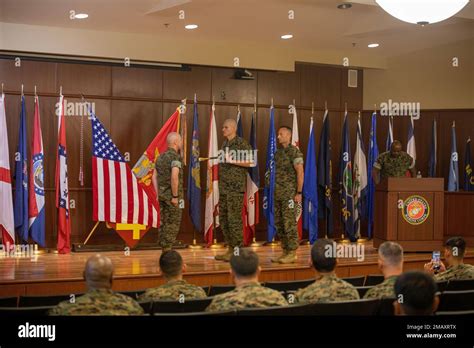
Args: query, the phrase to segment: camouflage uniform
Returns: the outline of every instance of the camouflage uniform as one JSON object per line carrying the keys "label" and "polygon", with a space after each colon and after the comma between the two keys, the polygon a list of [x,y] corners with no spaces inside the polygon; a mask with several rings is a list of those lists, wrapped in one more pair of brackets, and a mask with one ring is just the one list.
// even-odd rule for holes
{"label": "camouflage uniform", "polygon": [[167,283],[156,288],[149,289],[143,294],[139,296],[138,300],[141,301],[175,300],[176,301],[180,300],[180,296],[183,296],[185,300],[206,298],[207,296],[202,288],[192,284],[187,283],[185,280],[174,280]]}
{"label": "camouflage uniform", "polygon": [[274,217],[275,224],[282,247],[283,251],[289,251],[296,250],[298,246],[298,238],[296,218],[297,204],[294,200],[297,190],[297,174],[294,165],[303,164],[303,155],[298,148],[290,144],[286,147],[278,149],[275,154],[275,170]]}
{"label": "camouflage uniform", "polygon": [[405,177],[406,171],[414,167],[415,164],[412,157],[407,153],[402,151],[399,156],[391,156],[390,151],[380,153],[373,166],[381,171],[381,180],[390,177]]}
{"label": "camouflage uniform", "polygon": [[116,293],[109,289],[97,289],[88,291],[86,294],[75,299],[75,303],[71,303],[68,301],[64,301],[60,303],[55,307],[50,310],[49,315],[59,315],[63,316],[78,315],[140,315],[144,314],[142,307],[134,300],[130,297],[122,294]]}
{"label": "camouflage uniform", "polygon": [[264,287],[258,283],[248,283],[238,287],[232,291],[217,295],[216,295],[211,303],[206,309],[206,311],[222,311],[249,308],[261,308],[279,306],[287,306],[288,303],[281,293],[275,290]]}
{"label": "camouflage uniform", "polygon": [[433,277],[436,281],[457,280],[474,279],[474,266],[469,264],[460,264],[456,266],[451,266],[446,269],[446,271],[437,274]]}
{"label": "camouflage uniform", "polygon": [[373,287],[366,292],[363,299],[385,298],[392,298],[396,296],[394,288],[395,283],[397,279],[397,276],[391,276],[383,281],[383,282]]}
{"label": "camouflage uniform", "polygon": [[320,302],[332,302],[356,300],[360,299],[358,292],[354,286],[332,274],[326,274],[328,275],[323,275],[312,284],[305,288],[298,290],[295,294],[295,301],[302,303],[307,302],[311,303]]}
{"label": "camouflage uniform", "polygon": [[[180,205],[183,199],[183,172],[181,159],[179,155],[174,149],[168,148],[168,150],[158,157],[156,164],[159,191],[158,195],[160,207],[160,218],[161,222],[159,243],[161,247],[167,249],[171,248],[178,234],[181,222],[182,214],[182,209]],[[178,201],[178,206],[176,207],[171,204],[172,195],[171,186],[171,169],[175,167],[179,168]]]}
{"label": "camouflage uniform", "polygon": [[[224,162],[219,164],[219,221],[221,226],[225,241],[230,248],[238,247],[242,246],[243,238],[242,232],[243,230],[242,215],[243,200],[246,187],[246,178],[248,170],[247,168]],[[248,151],[252,150],[249,144],[242,138],[236,136],[230,141],[226,139],[222,146],[222,151],[231,153],[232,150],[239,151],[243,150]]]}

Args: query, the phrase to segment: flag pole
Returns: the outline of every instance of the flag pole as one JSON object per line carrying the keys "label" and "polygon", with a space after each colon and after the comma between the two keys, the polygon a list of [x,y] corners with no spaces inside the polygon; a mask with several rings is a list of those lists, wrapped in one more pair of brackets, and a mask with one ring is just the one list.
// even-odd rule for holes
{"label": "flag pole", "polygon": [[[259,247],[263,245],[263,244],[256,241],[256,229],[253,230],[253,235],[252,242],[250,245],[250,247]],[[255,97],[254,100],[254,113],[255,119],[257,115],[257,97]],[[255,120],[256,123],[256,119]]]}
{"label": "flag pole", "polygon": [[[212,243],[209,247],[211,249],[219,249],[224,248],[224,247],[223,243],[219,243],[217,242],[217,238],[213,238],[213,242]],[[213,213],[213,222],[212,226],[213,232],[213,236],[215,236],[215,231],[216,233],[215,226],[215,217]],[[213,94],[212,99],[212,104],[211,108],[215,108],[215,99]]]}
{"label": "flag pole", "polygon": [[[201,249],[204,247],[201,245],[197,244],[196,235],[196,230],[193,225],[193,241],[191,245],[188,245],[188,248],[191,249]],[[197,95],[198,94],[194,93],[194,102],[197,106]],[[198,158],[198,161],[201,161],[201,158]],[[191,160],[189,164],[190,166],[191,164]],[[193,131],[194,133],[194,128]]]}
{"label": "flag pole", "polygon": [[[270,247],[278,246],[279,244],[279,242],[275,241],[274,237],[273,236],[272,241],[264,243],[265,246],[272,246]],[[272,96],[271,101],[271,108],[274,108],[274,100]]]}

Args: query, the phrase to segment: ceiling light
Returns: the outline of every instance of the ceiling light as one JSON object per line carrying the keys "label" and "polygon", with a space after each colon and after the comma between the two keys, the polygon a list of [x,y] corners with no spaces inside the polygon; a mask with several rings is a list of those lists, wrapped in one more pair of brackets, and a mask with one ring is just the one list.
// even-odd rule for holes
{"label": "ceiling light", "polygon": [[379,47],[379,44],[377,43],[370,43],[372,44],[368,44],[369,49],[370,48],[374,48]]}
{"label": "ceiling light", "polygon": [[423,25],[435,23],[445,20],[453,16],[466,6],[469,0],[375,0],[378,5],[388,13],[398,19],[410,23]]}
{"label": "ceiling light", "polygon": [[187,29],[192,30],[198,28],[198,25],[194,24],[189,24],[184,27]]}
{"label": "ceiling light", "polygon": [[88,14],[84,13],[78,13],[80,14],[75,14],[74,17],[76,19],[84,19],[88,18]]}
{"label": "ceiling light", "polygon": [[286,35],[282,35],[281,38],[282,39],[286,40],[289,39],[293,38],[293,35],[291,34],[284,34]]}
{"label": "ceiling light", "polygon": [[337,6],[338,9],[350,9],[352,6],[352,4],[347,2],[343,3],[342,3]]}

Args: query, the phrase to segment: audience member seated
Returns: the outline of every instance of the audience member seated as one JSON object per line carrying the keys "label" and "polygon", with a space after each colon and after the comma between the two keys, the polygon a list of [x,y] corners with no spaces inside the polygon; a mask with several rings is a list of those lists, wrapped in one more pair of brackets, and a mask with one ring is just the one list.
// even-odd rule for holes
{"label": "audience member seated", "polygon": [[337,263],[336,256],[336,250],[331,250],[333,247],[333,241],[329,239],[317,239],[311,250],[311,263],[316,272],[316,281],[307,287],[299,290],[295,293],[295,301],[300,302],[307,302],[312,303],[356,300],[360,298],[358,292],[354,286],[347,282],[337,277],[334,271]]}
{"label": "audience member seated", "polygon": [[384,277],[384,281],[368,290],[364,297],[365,299],[376,298],[390,298],[395,297],[394,285],[397,278],[403,271],[403,249],[399,243],[388,241],[381,244],[378,250],[378,266]]}
{"label": "audience member seated", "polygon": [[431,276],[421,271],[411,271],[402,274],[397,279],[395,283],[395,292],[397,300],[394,301],[394,311],[395,315],[433,315],[439,304],[439,298],[437,294],[437,285]]}
{"label": "audience member seated", "polygon": [[445,260],[448,266],[447,268],[441,260],[439,263],[439,273],[436,274],[436,270],[433,261],[426,263],[424,267],[427,272],[434,274],[434,278],[436,281],[457,280],[474,279],[474,266],[469,264],[464,264],[463,261],[466,249],[466,241],[461,237],[452,237],[446,241],[445,245],[444,254]]}
{"label": "audience member seated", "polygon": [[183,273],[186,267],[180,254],[174,250],[169,250],[162,253],[159,260],[160,271],[166,280],[166,284],[162,285],[158,287],[149,289],[138,297],[138,301],[151,301],[168,300],[183,301],[181,300],[199,299],[208,297],[202,288],[189,283],[183,279]]}
{"label": "audience member seated", "polygon": [[50,310],[49,315],[142,315],[144,312],[141,306],[129,296],[112,292],[112,287],[114,267],[110,259],[99,254],[89,258],[86,263],[84,273],[84,277],[88,289],[87,293],[75,299],[73,303],[69,300],[61,302],[54,308]]}
{"label": "audience member seated", "polygon": [[261,286],[258,281],[260,270],[258,254],[248,249],[239,249],[238,254],[233,254],[230,259],[231,273],[234,282],[236,286],[234,290],[222,294],[216,295],[206,311],[223,311],[247,308],[260,308],[278,306],[287,306],[288,304],[285,298],[278,291]]}

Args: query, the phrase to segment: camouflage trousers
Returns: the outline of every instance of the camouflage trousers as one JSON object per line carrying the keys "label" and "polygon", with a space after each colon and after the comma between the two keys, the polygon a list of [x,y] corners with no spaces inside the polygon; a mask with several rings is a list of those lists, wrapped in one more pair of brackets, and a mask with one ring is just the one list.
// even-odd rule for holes
{"label": "camouflage trousers", "polygon": [[282,249],[286,251],[292,251],[298,249],[298,236],[296,218],[296,203],[291,199],[285,200],[274,200],[274,218],[277,234],[281,242]]}
{"label": "camouflage trousers", "polygon": [[228,194],[220,194],[219,201],[219,218],[220,224],[224,237],[225,241],[229,247],[241,247],[243,244],[243,230],[242,213],[244,193],[230,193]]}
{"label": "camouflage trousers", "polygon": [[178,207],[173,206],[170,201],[160,201],[160,217],[161,223],[159,235],[159,245],[163,248],[171,248],[177,237],[181,223],[182,213],[182,209]]}

